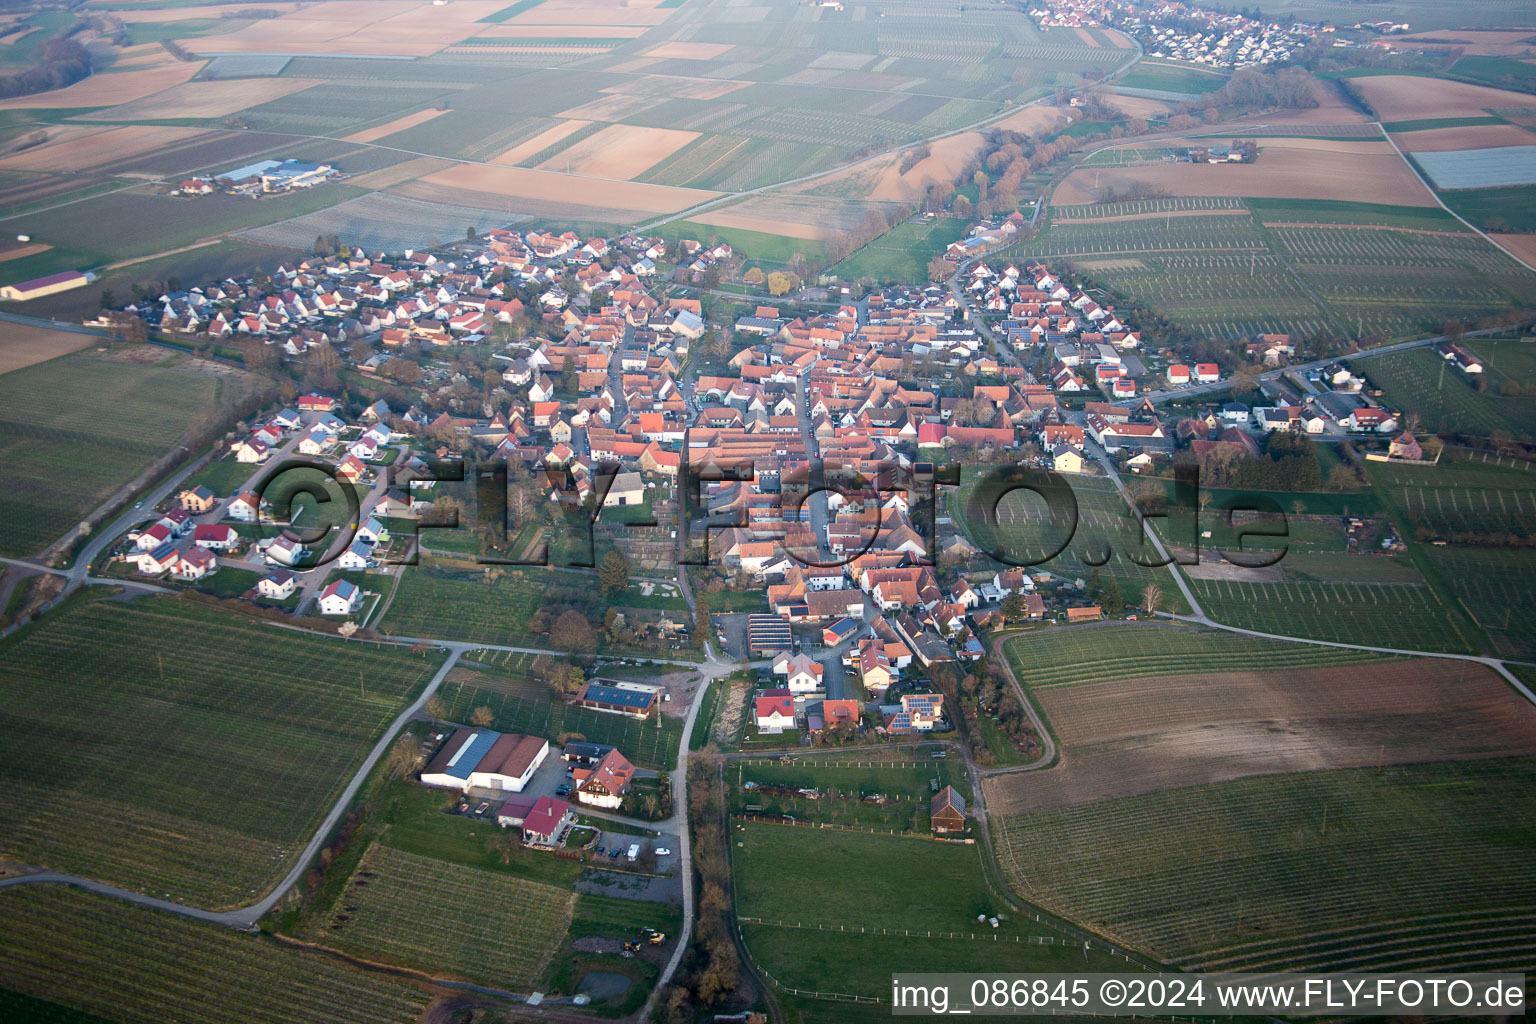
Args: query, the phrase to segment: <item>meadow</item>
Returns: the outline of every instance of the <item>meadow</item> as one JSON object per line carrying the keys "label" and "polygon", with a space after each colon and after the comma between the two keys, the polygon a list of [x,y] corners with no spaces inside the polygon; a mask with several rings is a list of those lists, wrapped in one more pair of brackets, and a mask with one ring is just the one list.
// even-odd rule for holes
{"label": "meadow", "polygon": [[1536,760],[1524,757],[1311,772],[1251,778],[1102,801],[1032,814],[993,818],[1003,869],[1020,894],[1103,933],[1189,968],[1241,970],[1436,970],[1519,969],[1536,963],[1536,934],[1529,929],[1528,907],[1536,900],[1536,865],[1524,852],[1536,839],[1531,823],[1536,807]]}
{"label": "meadow", "polygon": [[[329,1021],[335,1024],[411,1023],[419,1020],[430,999],[422,990],[383,975],[350,969],[331,957],[282,947],[258,937],[146,909],[74,889],[39,885],[0,892],[0,974],[5,988],[34,998],[20,1019],[76,1024],[107,1019],[135,1024],[162,1024],[173,1006],[175,1019],[191,1024],[285,1024],[297,1020]],[[96,1016],[75,1016],[59,1006]],[[10,1001],[0,995],[0,1010]]]}
{"label": "meadow", "polygon": [[381,957],[442,976],[461,977],[487,986],[516,991],[535,986],[569,927],[577,895],[570,890],[397,851],[379,843],[368,849],[332,911],[323,933],[326,944],[370,958]]}
{"label": "meadow", "polygon": [[[3,641],[0,676],[9,735],[0,770],[13,797],[0,814],[0,847],[6,857],[101,879],[131,889],[218,908],[245,905],[261,895],[289,866],[369,746],[436,668],[437,658],[278,630],[167,597],[122,603],[86,599]],[[74,818],[87,806],[97,827],[81,831]],[[67,760],[55,756],[62,744],[71,750]]]}
{"label": "meadow", "polygon": [[912,284],[926,283],[928,263],[951,243],[964,237],[968,225],[963,219],[943,218],[927,223],[909,222],[901,224],[853,253],[828,271],[855,280],[869,278],[880,283],[890,282]]}
{"label": "meadow", "polygon": [[232,396],[237,378],[216,376],[187,367],[170,354],[158,365],[100,358],[93,353],[80,353],[43,362],[0,376],[0,458],[7,470],[6,486],[0,501],[0,555],[32,556],[62,537],[106,499],[181,441],[188,427],[211,419],[222,398]]}
{"label": "meadow", "polygon": [[[766,815],[790,815],[798,820],[925,833],[930,829],[928,810],[934,784],[954,786],[964,799],[971,800],[970,782],[963,764],[945,759],[896,760],[923,756],[906,750],[870,760],[867,752],[839,757],[799,757],[787,764],[774,759],[738,759],[726,768],[731,783],[729,808],[737,814],[755,805]],[[762,792],[761,787],[816,790],[818,797]]]}
{"label": "meadow", "polygon": [[675,764],[681,736],[681,719],[663,715],[644,721],[568,705],[552,696],[548,686],[526,675],[534,656],[499,652],[487,652],[506,661],[491,672],[473,668],[455,669],[438,692],[447,705],[449,721],[467,722],[475,707],[489,707],[494,715],[493,727],[501,731],[522,732],[557,740],[563,736],[578,736],[588,741],[615,746],[637,764],[662,770]]}

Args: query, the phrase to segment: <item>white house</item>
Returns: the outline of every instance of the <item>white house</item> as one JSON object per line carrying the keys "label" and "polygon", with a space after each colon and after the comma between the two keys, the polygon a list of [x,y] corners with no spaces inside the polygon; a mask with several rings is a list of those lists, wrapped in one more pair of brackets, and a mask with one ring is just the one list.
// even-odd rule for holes
{"label": "white house", "polygon": [[305,553],[303,545],[296,539],[286,535],[282,535],[272,541],[268,546],[265,553],[269,561],[288,566],[294,565]]}
{"label": "white house", "polygon": [[321,614],[331,616],[345,616],[358,609],[362,601],[362,593],[356,585],[346,580],[335,580],[320,593],[318,604]]}
{"label": "white house", "polygon": [[257,585],[257,589],[260,596],[272,600],[283,600],[293,595],[297,588],[297,576],[285,570],[280,570],[260,580]]}
{"label": "white house", "polygon": [[370,517],[357,531],[357,539],[372,546],[389,540],[390,534],[387,528],[378,517]]}
{"label": "white house", "polygon": [[374,562],[370,546],[359,538],[338,559],[338,565],[340,569],[348,571],[364,570],[373,566]]}
{"label": "white house", "polygon": [[822,689],[824,667],[804,653],[791,655],[786,652],[778,655],[774,660],[773,669],[775,674],[786,676],[786,687],[792,693],[808,693]]}
{"label": "white house", "polygon": [[152,550],[143,552],[137,556],[136,563],[138,572],[145,575],[154,575],[173,569],[181,557],[173,545],[169,543],[164,543]]}
{"label": "white house", "polygon": [[226,510],[227,516],[238,521],[247,522],[255,522],[259,514],[259,497],[253,492],[245,492],[232,500]]}

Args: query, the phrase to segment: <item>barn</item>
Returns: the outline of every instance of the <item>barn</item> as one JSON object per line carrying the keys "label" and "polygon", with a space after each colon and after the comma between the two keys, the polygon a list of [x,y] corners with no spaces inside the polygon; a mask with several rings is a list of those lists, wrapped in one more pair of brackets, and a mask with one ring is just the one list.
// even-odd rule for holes
{"label": "barn", "polygon": [[930,801],[930,821],[932,830],[937,833],[957,831],[963,831],[966,827],[965,811],[966,807],[963,797],[951,786],[946,786]]}

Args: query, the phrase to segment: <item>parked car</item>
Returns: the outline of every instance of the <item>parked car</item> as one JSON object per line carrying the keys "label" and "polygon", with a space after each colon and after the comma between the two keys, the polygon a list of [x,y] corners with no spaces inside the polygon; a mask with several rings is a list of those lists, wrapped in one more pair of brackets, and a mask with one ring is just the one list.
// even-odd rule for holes
{"label": "parked car", "polygon": [[655,853],[658,857],[663,856],[667,856],[671,854],[670,848],[660,847],[655,849]]}

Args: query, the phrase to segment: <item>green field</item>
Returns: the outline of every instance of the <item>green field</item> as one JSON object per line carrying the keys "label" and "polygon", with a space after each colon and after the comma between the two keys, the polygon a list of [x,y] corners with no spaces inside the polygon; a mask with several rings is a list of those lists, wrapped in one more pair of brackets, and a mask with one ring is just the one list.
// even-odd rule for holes
{"label": "green field", "polygon": [[211,462],[188,478],[183,486],[186,490],[204,484],[218,497],[223,498],[232,496],[264,468],[236,462],[231,455]]}
{"label": "green field", "polygon": [[547,686],[525,675],[532,655],[509,655],[516,667],[456,674],[442,685],[439,694],[447,704],[449,720],[467,722],[475,707],[488,706],[495,716],[495,729],[541,735],[553,740],[568,734],[576,734],[588,741],[619,747],[635,764],[660,769],[674,766],[681,737],[682,721],[662,714],[646,721],[570,706],[554,698]]}
{"label": "green field", "polygon": [[[143,598],[128,604],[92,600],[61,611],[0,643],[0,673],[7,740],[0,766],[10,796],[0,817],[0,852],[17,860],[97,878],[129,888],[215,908],[251,903],[285,872],[371,744],[436,668],[437,660],[404,651],[284,632],[170,598]],[[87,807],[96,827],[80,829],[76,817]]]}
{"label": "green field", "polygon": [[0,555],[32,556],[60,538],[112,494],[180,442],[189,425],[212,416],[220,404],[234,395],[237,386],[233,380],[178,367],[179,357],[168,355],[161,365],[146,365],[82,353],[50,360],[0,376],[0,459],[7,469],[7,484],[0,501]]}
{"label": "green field", "polygon": [[927,264],[945,250],[950,243],[964,237],[968,225],[966,221],[953,218],[939,218],[927,223],[905,222],[861,248],[829,270],[856,281],[869,278],[878,283],[888,282],[914,284],[927,282]]}
{"label": "green field", "polygon": [[576,896],[570,890],[397,851],[379,844],[369,849],[332,912],[324,933],[324,942],[337,948],[428,970],[436,976],[461,977],[484,985],[516,991],[535,986],[569,927]]}
{"label": "green field", "polygon": [[410,1023],[418,1021],[430,999],[423,991],[386,976],[353,970],[330,957],[282,947],[263,939],[68,888],[38,885],[0,892],[0,980],[6,989],[97,1016],[33,1016],[36,1005],[27,1005],[24,1017],[7,1012],[18,1004],[0,994],[0,1009],[7,1019],[75,1024],[104,1019],[137,1024],[161,1024],[170,1018],[188,1024],[288,1024],[300,1020],[353,1024]]}
{"label": "green field", "polygon": [[1449,207],[1475,225],[1486,230],[1504,230],[1524,232],[1536,231],[1536,185],[1525,185],[1463,190],[1449,190],[1440,193],[1440,197]]}
{"label": "green field", "polygon": [[1113,680],[1221,672],[1237,664],[1249,672],[1280,672],[1301,668],[1380,661],[1381,655],[1250,637],[1224,631],[1151,623],[1136,623],[1080,629],[1030,631],[1007,640],[1004,650],[1016,679],[1029,689],[1043,689]]}
{"label": "green field", "polygon": [[1117,80],[1116,84],[1127,88],[1144,89],[1191,94],[1200,94],[1215,91],[1225,84],[1227,76],[1222,73],[1203,68],[1144,60],[1134,67],[1129,73]]}
{"label": "green field", "polygon": [[1518,758],[1316,772],[1252,778],[1091,803],[993,821],[1004,871],[1022,894],[1065,916],[1184,966],[1220,970],[1529,970],[1536,962],[1536,932],[1529,927],[1529,908],[1536,900],[1536,864],[1526,853],[1536,839],[1536,759]]}
{"label": "green field", "polygon": [[[1424,428],[1441,434],[1465,434],[1486,437],[1498,430],[1518,436],[1536,435],[1536,396],[1506,396],[1499,394],[1497,379],[1492,371],[1485,370],[1486,389],[1478,392],[1473,381],[1428,347],[1376,356],[1359,363],[1359,370],[1386,393],[1387,403],[1418,415]],[[1467,343],[1481,355],[1489,352],[1496,361],[1499,353],[1509,352],[1512,364],[1529,351],[1519,342],[1490,342],[1478,340]],[[1519,377],[1510,377],[1520,383],[1536,381],[1519,367]]]}

